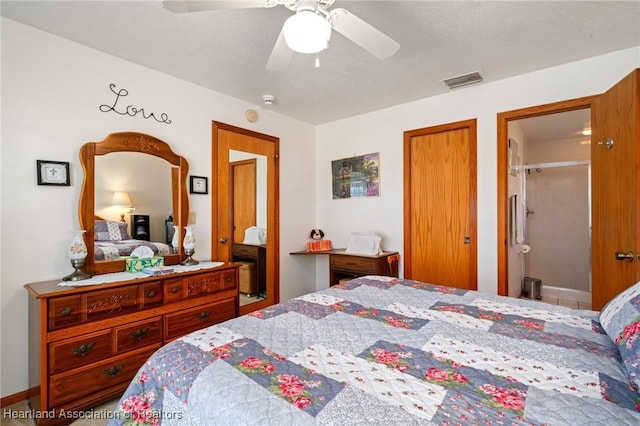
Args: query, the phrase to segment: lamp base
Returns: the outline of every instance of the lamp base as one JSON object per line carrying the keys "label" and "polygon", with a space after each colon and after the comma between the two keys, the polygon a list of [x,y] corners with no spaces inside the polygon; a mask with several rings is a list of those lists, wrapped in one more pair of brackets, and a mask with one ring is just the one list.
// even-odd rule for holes
{"label": "lamp base", "polygon": [[184,253],[188,257],[180,263],[181,265],[186,266],[190,266],[199,264],[199,261],[196,260],[191,257],[195,253],[194,249],[184,249]]}
{"label": "lamp base", "polygon": [[81,270],[85,264],[85,259],[72,259],[71,264],[75,270],[74,272],[62,278],[63,281],[78,281],[87,279],[92,277],[92,275],[87,273]]}

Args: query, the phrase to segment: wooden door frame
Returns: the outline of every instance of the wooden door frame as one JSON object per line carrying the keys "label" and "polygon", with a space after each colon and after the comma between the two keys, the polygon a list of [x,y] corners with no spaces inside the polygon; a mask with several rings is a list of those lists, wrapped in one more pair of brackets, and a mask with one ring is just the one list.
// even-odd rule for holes
{"label": "wooden door frame", "polygon": [[403,162],[404,166],[403,179],[403,185],[404,209],[403,214],[404,230],[403,234],[404,244],[404,267],[403,276],[410,279],[412,266],[411,262],[412,244],[411,215],[413,207],[411,203],[411,139],[416,136],[469,128],[469,138],[475,145],[470,148],[470,167],[473,167],[473,172],[475,176],[475,182],[469,186],[469,195],[472,199],[469,217],[472,222],[470,230],[474,243],[469,266],[473,273],[474,280],[470,284],[470,289],[476,290],[478,273],[477,268],[477,154],[477,118],[405,131],[403,138]]}
{"label": "wooden door frame", "polygon": [[583,109],[590,108],[597,95],[584,97],[498,113],[497,118],[497,182],[498,200],[497,277],[498,281],[497,289],[498,295],[508,296],[508,218],[508,122],[528,118]]}

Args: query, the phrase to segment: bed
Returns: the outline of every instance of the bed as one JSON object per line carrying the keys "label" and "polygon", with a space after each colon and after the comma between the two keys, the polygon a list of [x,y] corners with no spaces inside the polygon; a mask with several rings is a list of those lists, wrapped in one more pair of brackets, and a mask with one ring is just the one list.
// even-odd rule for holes
{"label": "bed", "polygon": [[585,424],[640,425],[640,395],[638,391],[638,354],[640,342],[640,282],[608,304],[602,312],[573,310],[528,300],[507,298],[389,277],[366,276],[194,332],[161,348],[143,365],[116,406],[109,424],[220,425],[270,424],[275,425],[308,425],[529,424],[568,425]]}
{"label": "bed", "polygon": [[97,217],[94,223],[94,233],[95,237],[94,244],[94,258],[96,261],[107,260],[116,260],[124,256],[128,256],[137,248],[143,246],[147,247],[153,250],[154,254],[161,256],[171,254],[172,250],[171,246],[165,243],[134,239],[129,235],[126,222],[110,221]]}

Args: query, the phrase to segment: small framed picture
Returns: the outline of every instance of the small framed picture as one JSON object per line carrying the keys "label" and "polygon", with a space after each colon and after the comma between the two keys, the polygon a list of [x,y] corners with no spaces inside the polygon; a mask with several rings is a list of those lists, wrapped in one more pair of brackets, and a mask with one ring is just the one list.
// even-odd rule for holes
{"label": "small framed picture", "polygon": [[199,194],[208,194],[208,178],[199,176],[190,176],[190,193]]}
{"label": "small framed picture", "polygon": [[37,160],[37,181],[38,185],[47,185],[70,186],[70,181],[69,162],[65,162],[42,160]]}

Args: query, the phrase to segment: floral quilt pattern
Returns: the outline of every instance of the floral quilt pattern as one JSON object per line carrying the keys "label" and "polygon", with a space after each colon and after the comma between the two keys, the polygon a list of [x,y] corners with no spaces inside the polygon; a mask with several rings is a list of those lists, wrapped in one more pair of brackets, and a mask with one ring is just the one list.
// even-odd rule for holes
{"label": "floral quilt pattern", "polygon": [[616,345],[637,336],[634,324],[614,342],[602,330],[596,312],[573,310],[532,301],[511,299],[408,280],[369,276],[360,278],[194,332],[159,349],[141,368],[117,406],[110,425],[204,424],[303,424],[332,425],[349,423],[373,425],[406,424],[464,425],[468,424],[555,425],[595,424],[640,425],[640,395],[631,384]]}

